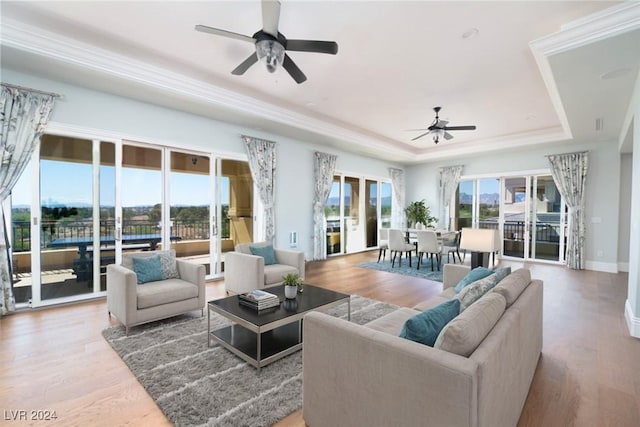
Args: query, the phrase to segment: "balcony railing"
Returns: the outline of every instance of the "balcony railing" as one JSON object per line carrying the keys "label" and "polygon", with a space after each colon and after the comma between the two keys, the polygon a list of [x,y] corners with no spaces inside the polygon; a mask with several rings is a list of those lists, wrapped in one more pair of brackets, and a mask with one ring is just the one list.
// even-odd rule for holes
{"label": "balcony railing", "polygon": [[[91,220],[80,220],[72,222],[43,221],[41,225],[41,247],[46,247],[54,240],[62,238],[90,239],[93,235],[93,228]],[[206,240],[210,239],[209,228],[209,221],[184,221],[172,220],[170,235],[178,236],[183,240]],[[23,252],[31,250],[31,226],[29,221],[14,221],[12,225],[13,241],[13,252]],[[160,230],[158,223],[145,220],[123,220],[122,235],[129,235],[157,234]],[[105,220],[100,222],[100,236],[115,236],[115,220]],[[221,238],[226,239],[230,238],[230,219],[224,218],[221,225]]]}

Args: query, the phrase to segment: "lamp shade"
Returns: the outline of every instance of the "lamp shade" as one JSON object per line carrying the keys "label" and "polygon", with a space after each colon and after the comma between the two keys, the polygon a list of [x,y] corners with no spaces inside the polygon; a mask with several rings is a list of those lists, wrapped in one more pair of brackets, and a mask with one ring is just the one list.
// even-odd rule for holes
{"label": "lamp shade", "polygon": [[460,249],[464,249],[477,252],[481,252],[492,253],[500,250],[500,242],[499,231],[496,229],[463,228],[462,231],[460,243]]}

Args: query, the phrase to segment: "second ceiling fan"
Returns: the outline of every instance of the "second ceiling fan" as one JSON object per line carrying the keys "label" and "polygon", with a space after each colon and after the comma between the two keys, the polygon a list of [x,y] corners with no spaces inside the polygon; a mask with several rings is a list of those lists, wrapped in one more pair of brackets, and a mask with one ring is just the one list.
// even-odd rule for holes
{"label": "second ceiling fan", "polygon": [[449,134],[448,131],[469,130],[476,130],[476,125],[454,126],[447,126],[448,121],[442,120],[439,119],[439,112],[441,109],[441,107],[433,107],[436,114],[433,122],[428,128],[424,129],[416,129],[414,130],[428,131],[412,139],[414,141],[425,136],[429,134],[433,134],[433,140],[435,144],[438,144],[440,138],[444,138],[445,140],[449,140],[453,138],[453,135]]}
{"label": "second ceiling fan", "polygon": [[255,52],[231,72],[235,75],[242,75],[254,64],[260,60],[264,61],[269,72],[273,73],[280,64],[298,84],[304,82],[307,78],[285,51],[295,51],[333,54],[337,54],[338,46],[336,42],[330,41],[300,40],[288,40],[278,29],[280,13],[280,1],[262,0],[262,29],[250,36],[240,34],[203,25],[196,25],[194,29],[198,31],[246,41],[255,44]]}

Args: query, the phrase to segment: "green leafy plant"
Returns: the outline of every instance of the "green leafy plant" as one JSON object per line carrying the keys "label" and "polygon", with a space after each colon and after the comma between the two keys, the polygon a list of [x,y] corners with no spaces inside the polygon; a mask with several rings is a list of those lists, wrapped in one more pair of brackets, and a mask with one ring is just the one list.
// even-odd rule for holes
{"label": "green leafy plant", "polygon": [[426,204],[424,198],[423,200],[411,202],[405,209],[407,220],[410,225],[420,223],[426,226],[432,226],[437,222],[437,218],[430,215],[430,208]]}
{"label": "green leafy plant", "polygon": [[298,291],[302,293],[303,283],[303,279],[296,273],[290,273],[284,276],[283,277],[283,284],[286,286],[294,286],[298,287]]}

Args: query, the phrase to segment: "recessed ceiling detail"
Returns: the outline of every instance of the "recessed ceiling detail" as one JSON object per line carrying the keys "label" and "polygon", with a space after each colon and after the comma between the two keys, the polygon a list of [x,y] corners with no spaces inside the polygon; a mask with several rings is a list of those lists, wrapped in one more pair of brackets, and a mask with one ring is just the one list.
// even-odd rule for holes
{"label": "recessed ceiling detail", "polygon": [[[576,137],[588,139],[596,116],[608,122],[602,138],[617,138],[620,128],[614,117],[625,117],[632,78],[599,78],[612,71],[627,68],[636,76],[640,65],[634,35],[640,39],[640,2],[627,2],[611,7],[612,2],[402,2],[286,2],[287,13],[280,16],[278,28],[302,38],[315,37],[340,43],[340,61],[329,55],[298,55],[295,62],[304,70],[322,70],[300,86],[280,67],[272,74],[253,66],[239,79],[228,73],[247,57],[235,48],[236,41],[221,37],[204,37],[193,30],[193,24],[205,20],[208,25],[223,26],[233,21],[233,30],[245,35],[255,31],[255,20],[246,16],[260,16],[260,2],[161,2],[151,15],[145,2],[73,2],[73,7],[61,8],[54,2],[2,2],[2,67],[134,98],[245,126],[254,126],[258,121],[264,132],[337,147],[399,163],[429,162],[508,148],[553,143]],[[456,123],[475,123],[477,131],[461,132],[445,144],[411,144],[403,130],[424,122],[424,107],[442,102]],[[587,96],[608,107],[606,113],[590,111],[578,115],[576,105],[585,106]],[[474,43],[465,43],[460,36],[469,31]],[[482,37],[472,37],[473,29],[482,29]],[[432,41],[425,54],[425,39]],[[370,28],[386,28],[374,33]]]}

